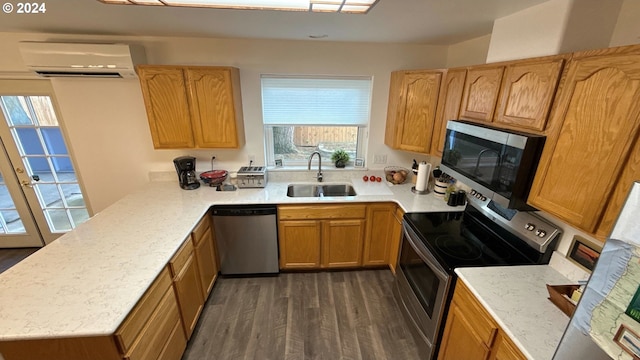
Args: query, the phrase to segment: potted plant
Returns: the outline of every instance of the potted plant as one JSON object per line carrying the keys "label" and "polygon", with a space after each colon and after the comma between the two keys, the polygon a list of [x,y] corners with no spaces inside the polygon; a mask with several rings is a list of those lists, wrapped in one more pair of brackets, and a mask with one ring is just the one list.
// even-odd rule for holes
{"label": "potted plant", "polygon": [[331,158],[337,168],[344,168],[349,160],[350,159],[349,154],[345,151],[341,149],[338,149],[332,153]]}

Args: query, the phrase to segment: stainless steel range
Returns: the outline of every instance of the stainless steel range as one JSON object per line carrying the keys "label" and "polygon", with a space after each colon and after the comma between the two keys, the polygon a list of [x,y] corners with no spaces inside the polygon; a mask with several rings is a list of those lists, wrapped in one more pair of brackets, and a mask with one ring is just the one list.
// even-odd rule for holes
{"label": "stainless steel range", "polygon": [[548,264],[561,232],[557,227],[531,212],[522,212],[503,208],[477,192],[471,191],[466,209],[462,212],[410,213],[405,214],[403,224],[404,233],[400,252],[394,293],[405,315],[414,326],[415,336],[429,359],[436,357],[456,279],[454,268],[461,267]]}
{"label": "stainless steel range", "polygon": [[237,186],[240,188],[265,188],[267,181],[267,170],[265,166],[246,166],[240,168],[237,173]]}

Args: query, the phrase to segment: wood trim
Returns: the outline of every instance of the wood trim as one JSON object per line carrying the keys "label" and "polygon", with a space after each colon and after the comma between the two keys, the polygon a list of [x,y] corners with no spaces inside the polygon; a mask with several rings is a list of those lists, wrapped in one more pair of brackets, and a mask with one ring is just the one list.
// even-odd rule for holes
{"label": "wood trim", "polygon": [[349,205],[351,204],[323,205],[308,204],[310,205],[278,205],[278,218],[281,220],[306,220],[311,219],[316,220],[323,219],[366,218],[366,204]]}
{"label": "wood trim", "polygon": [[114,336],[101,336],[99,337],[57,338],[27,340],[5,341],[0,341],[0,352],[5,360],[63,360],[80,359],[103,360],[121,360],[123,356],[119,353]]}

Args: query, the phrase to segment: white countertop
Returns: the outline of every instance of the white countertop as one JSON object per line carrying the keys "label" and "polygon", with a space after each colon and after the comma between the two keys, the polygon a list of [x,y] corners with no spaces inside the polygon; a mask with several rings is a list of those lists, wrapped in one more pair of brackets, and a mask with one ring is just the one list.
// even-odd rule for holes
{"label": "white countertop", "polygon": [[365,183],[358,177],[351,180],[359,196],[344,198],[287,198],[286,191],[287,182],[270,181],[265,189],[241,189],[231,192],[218,192],[214,188],[203,186],[195,190],[188,191],[178,188],[177,181],[151,182],[145,189],[132,193],[0,275],[0,340],[109,335],[113,333],[144,293],[200,219],[212,205],[231,204],[260,204],[346,202],[369,202],[392,201],[397,203],[407,212],[463,211],[462,207],[450,207],[432,194],[418,195],[411,192],[411,184],[389,186],[385,183]]}
{"label": "white countertop", "polygon": [[543,360],[551,359],[569,321],[569,317],[560,310],[549,300],[546,284],[557,285],[574,283],[548,265],[532,265],[474,268],[460,268],[455,270],[459,277],[494,318],[499,325],[528,359]]}

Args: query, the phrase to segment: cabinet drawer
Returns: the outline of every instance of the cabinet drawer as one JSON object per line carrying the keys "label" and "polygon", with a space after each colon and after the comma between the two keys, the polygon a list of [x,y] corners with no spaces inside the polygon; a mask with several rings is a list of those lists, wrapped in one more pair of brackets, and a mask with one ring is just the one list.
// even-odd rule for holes
{"label": "cabinet drawer", "polygon": [[278,207],[278,216],[280,220],[293,220],[298,219],[302,220],[313,219],[332,219],[357,218],[364,219],[366,215],[366,205],[362,204],[358,204],[356,205],[303,205],[289,206],[287,205]]}
{"label": "cabinet drawer", "polygon": [[193,252],[193,243],[187,239],[186,239],[180,249],[176,253],[170,261],[170,265],[172,273],[174,277],[178,275],[189,259]]}
{"label": "cabinet drawer", "polygon": [[171,277],[168,269],[166,267],[157,278],[139,302],[129,314],[121,326],[116,332],[115,336],[121,350],[124,352],[132,346],[138,335],[144,327],[168,289],[172,291],[171,284]]}
{"label": "cabinet drawer", "polygon": [[462,281],[458,281],[456,287],[453,300],[463,314],[465,318],[471,325],[483,342],[490,348],[498,329],[498,327],[491,316],[477,300],[470,290],[466,287]]}
{"label": "cabinet drawer", "polygon": [[[176,323],[180,324],[180,318],[176,298],[173,289],[168,289],[165,293],[161,302],[132,346],[124,357],[129,360],[153,360],[157,359],[162,351],[164,346],[170,338],[175,327]],[[184,338],[184,334],[180,331],[180,335]]]}
{"label": "cabinet drawer", "polygon": [[193,239],[196,245],[200,244],[199,243],[202,239],[207,230],[211,227],[211,218],[209,214],[209,212],[207,212],[200,221],[194,228],[192,232]]}

